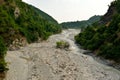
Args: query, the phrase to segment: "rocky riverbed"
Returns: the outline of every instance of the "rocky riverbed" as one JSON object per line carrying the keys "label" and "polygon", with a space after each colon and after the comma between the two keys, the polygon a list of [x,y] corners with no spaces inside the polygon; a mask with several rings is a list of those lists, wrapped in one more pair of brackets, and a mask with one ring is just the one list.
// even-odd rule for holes
{"label": "rocky riverbed", "polygon": [[[45,41],[38,43],[34,43],[20,49],[16,51],[8,51],[6,56],[6,60],[8,64],[9,70],[7,73],[5,80],[120,80],[120,71],[106,65],[100,63],[93,59],[91,56],[82,54],[84,50],[78,48],[76,44],[74,42],[74,35],[78,34],[79,32],[79,30],[71,29],[67,30],[65,30],[60,34],[54,35],[50,37],[47,41]],[[56,42],[61,40],[64,40],[70,43],[70,46],[69,50],[60,49],[56,48]]]}

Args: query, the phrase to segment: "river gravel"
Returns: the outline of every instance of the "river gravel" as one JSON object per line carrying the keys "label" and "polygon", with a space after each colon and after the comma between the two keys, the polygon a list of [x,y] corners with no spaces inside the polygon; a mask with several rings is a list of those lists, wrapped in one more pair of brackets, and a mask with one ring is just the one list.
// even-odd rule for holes
{"label": "river gravel", "polygon": [[[50,37],[47,41],[42,41],[44,42],[30,44],[25,47],[21,48],[20,50],[14,51],[8,51],[6,56],[6,60],[8,64],[9,70],[7,73],[6,78],[3,80],[120,80],[120,71],[106,65],[100,63],[93,59],[91,56],[82,54],[84,50],[78,48],[76,44],[74,42],[74,35],[78,34],[81,31],[79,30],[73,29],[69,29],[67,30],[63,30],[63,32],[61,34],[57,34]],[[70,43],[70,47],[69,50],[59,49],[56,48],[56,41],[61,41],[59,40],[64,40]]]}

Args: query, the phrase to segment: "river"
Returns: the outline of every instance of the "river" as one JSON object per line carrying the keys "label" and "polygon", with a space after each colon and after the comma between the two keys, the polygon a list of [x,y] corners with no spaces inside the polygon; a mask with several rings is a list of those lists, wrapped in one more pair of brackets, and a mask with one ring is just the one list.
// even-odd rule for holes
{"label": "river", "polygon": [[[74,42],[74,36],[80,32],[80,30],[73,29],[69,29],[67,30],[62,30],[64,31],[60,34],[57,34],[52,36],[46,41],[45,41],[38,43],[34,43],[30,44],[25,47],[21,48],[20,50],[14,51],[8,51],[6,56],[6,60],[8,64],[9,70],[7,73],[5,80],[120,80],[120,71],[111,67],[98,62],[90,56],[88,55],[84,55],[83,52],[84,50],[79,48]],[[69,50],[59,49],[56,48],[56,42],[61,40],[64,40],[70,43],[70,47]]]}

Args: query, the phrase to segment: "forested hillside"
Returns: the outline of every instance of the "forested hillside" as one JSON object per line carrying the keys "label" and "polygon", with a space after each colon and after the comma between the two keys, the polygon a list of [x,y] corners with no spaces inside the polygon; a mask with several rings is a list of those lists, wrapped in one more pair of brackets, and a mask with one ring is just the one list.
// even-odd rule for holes
{"label": "forested hillside", "polygon": [[67,22],[61,23],[62,28],[66,29],[69,28],[84,28],[91,25],[92,24],[100,20],[101,16],[98,15],[94,15],[96,16],[93,16],[87,20],[79,21],[71,22]]}
{"label": "forested hillside", "polygon": [[101,19],[98,23],[98,26],[96,23],[94,26],[90,27],[88,27],[82,32],[75,37],[77,43],[78,43],[82,46],[84,47],[82,48],[88,49],[94,51],[95,54],[98,55],[103,56],[103,57],[108,59],[113,60],[119,63],[120,61],[120,0],[116,0],[114,1],[113,1],[109,7],[108,11]]}
{"label": "forested hillside", "polygon": [[42,40],[46,40],[50,35],[61,32],[61,29],[57,22],[57,21],[47,14],[40,10],[34,7],[23,2],[21,1],[23,0],[0,0],[0,72],[4,72],[6,70],[5,65],[6,67],[6,64],[4,60],[4,57],[6,53],[7,48],[13,43],[13,41],[17,39],[18,43],[21,38],[26,39],[27,42],[30,43],[37,41],[38,39]]}

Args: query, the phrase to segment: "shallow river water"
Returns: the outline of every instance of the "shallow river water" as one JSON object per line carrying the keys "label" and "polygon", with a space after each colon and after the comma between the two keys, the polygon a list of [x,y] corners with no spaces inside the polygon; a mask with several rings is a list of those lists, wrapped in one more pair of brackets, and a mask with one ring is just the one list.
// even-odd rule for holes
{"label": "shallow river water", "polygon": [[[6,60],[8,64],[9,70],[7,73],[5,80],[120,80],[120,71],[106,65],[102,64],[98,62],[90,56],[88,55],[84,55],[83,52],[85,50],[79,48],[74,42],[74,36],[80,32],[80,30],[73,29],[69,29],[67,30],[62,30],[64,31],[60,34],[57,34],[50,37],[47,41],[42,41],[44,42],[30,44],[25,47],[21,48],[20,50],[14,51],[8,51],[7,53]],[[64,40],[70,43],[70,47],[69,50],[59,49],[56,48],[56,42],[61,40]]]}

